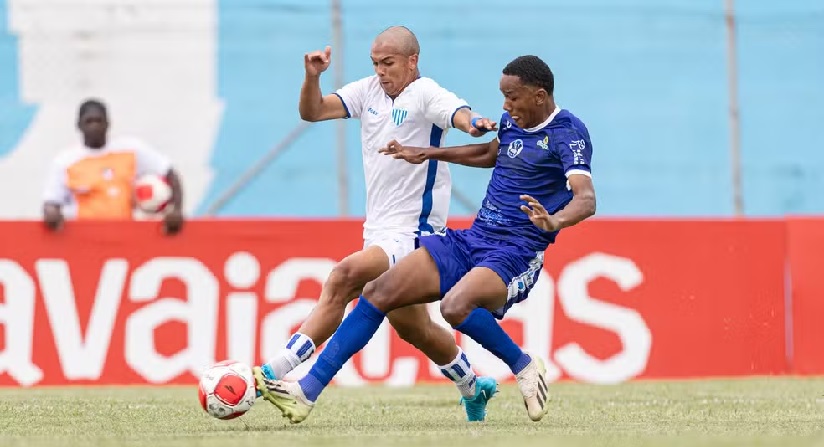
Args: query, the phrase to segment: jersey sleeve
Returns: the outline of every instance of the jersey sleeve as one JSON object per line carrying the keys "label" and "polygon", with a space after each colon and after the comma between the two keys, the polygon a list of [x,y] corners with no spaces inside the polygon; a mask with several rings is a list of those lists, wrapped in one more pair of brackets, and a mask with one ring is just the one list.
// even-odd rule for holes
{"label": "jersey sleeve", "polygon": [[50,166],[46,175],[46,179],[43,194],[43,201],[55,203],[62,205],[66,205],[70,202],[71,192],[68,187],[66,178],[67,174],[65,165],[56,160]]}
{"label": "jersey sleeve", "polygon": [[137,177],[149,174],[164,176],[168,173],[172,166],[170,160],[156,149],[141,141],[135,140],[132,144],[134,150],[137,163]]}
{"label": "jersey sleeve", "polygon": [[347,118],[361,118],[368,90],[369,82],[370,78],[364,78],[357,81],[350,82],[339,89],[334,93],[341,101],[347,114]]}
{"label": "jersey sleeve", "polygon": [[572,175],[579,174],[591,177],[591,168],[592,146],[588,138],[570,129],[568,132],[564,133],[555,145],[555,149],[561,161],[567,179]]}
{"label": "jersey sleeve", "polygon": [[463,108],[470,108],[466,101],[460,98],[452,92],[442,87],[432,80],[427,79],[422,92],[423,105],[425,112],[425,116],[428,121],[443,129],[454,127],[454,117],[457,111]]}

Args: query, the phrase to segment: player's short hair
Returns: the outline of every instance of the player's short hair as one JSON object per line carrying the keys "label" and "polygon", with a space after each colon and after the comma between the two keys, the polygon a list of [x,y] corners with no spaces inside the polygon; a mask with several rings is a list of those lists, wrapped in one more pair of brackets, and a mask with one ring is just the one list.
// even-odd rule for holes
{"label": "player's short hair", "polygon": [[380,33],[376,39],[377,40],[385,39],[390,40],[397,44],[400,50],[404,56],[411,56],[420,53],[420,46],[416,35],[409,28],[399,25],[397,26],[391,26]]}
{"label": "player's short hair", "polygon": [[533,55],[525,55],[516,58],[506,65],[503,71],[504,75],[516,76],[520,79],[522,83],[544,89],[551,96],[554,91],[554,76],[548,65],[538,57]]}
{"label": "player's short hair", "polygon": [[95,99],[88,99],[81,104],[78,111],[78,122],[80,122],[85,114],[91,110],[97,110],[101,112],[104,117],[108,118],[108,114],[106,105],[102,101]]}

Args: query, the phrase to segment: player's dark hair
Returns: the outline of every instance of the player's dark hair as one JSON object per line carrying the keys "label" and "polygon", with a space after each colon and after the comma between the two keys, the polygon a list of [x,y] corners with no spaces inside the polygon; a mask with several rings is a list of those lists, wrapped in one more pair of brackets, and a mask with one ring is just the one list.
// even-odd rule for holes
{"label": "player's dark hair", "polygon": [[520,56],[510,62],[503,70],[504,75],[516,76],[520,79],[522,83],[544,89],[551,96],[554,91],[554,76],[548,65],[538,57],[533,55]]}
{"label": "player's dark hair", "polygon": [[80,105],[78,113],[78,122],[80,122],[83,116],[91,110],[97,110],[101,112],[104,117],[108,117],[107,109],[105,105],[102,101],[94,99],[90,99],[85,101]]}

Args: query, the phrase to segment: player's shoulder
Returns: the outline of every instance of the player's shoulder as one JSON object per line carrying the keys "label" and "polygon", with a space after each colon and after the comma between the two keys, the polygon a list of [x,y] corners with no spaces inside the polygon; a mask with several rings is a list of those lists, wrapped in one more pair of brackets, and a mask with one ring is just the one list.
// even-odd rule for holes
{"label": "player's shoulder", "polygon": [[435,88],[440,86],[435,80],[429,77],[422,76],[418,78],[412,83],[417,87],[420,88]]}
{"label": "player's shoulder", "polygon": [[590,140],[588,129],[582,120],[567,109],[561,109],[553,119],[547,126],[547,130],[553,134],[553,138],[560,143],[566,144],[583,139],[588,141]]}
{"label": "player's shoulder", "polygon": [[409,88],[419,94],[425,94],[435,92],[441,92],[445,90],[438,82],[431,78],[422,76],[418,78],[410,84]]}
{"label": "player's shoulder", "polygon": [[558,113],[552,121],[551,123],[557,126],[568,127],[579,127],[583,125],[583,121],[573,113],[567,109],[560,109]]}

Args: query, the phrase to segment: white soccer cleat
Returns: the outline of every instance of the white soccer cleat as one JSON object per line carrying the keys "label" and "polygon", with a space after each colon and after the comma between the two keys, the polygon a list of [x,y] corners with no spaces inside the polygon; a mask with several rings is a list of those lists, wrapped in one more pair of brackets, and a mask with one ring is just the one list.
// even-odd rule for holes
{"label": "white soccer cleat", "polygon": [[550,398],[548,392],[548,385],[546,381],[546,369],[542,360],[536,356],[530,355],[531,361],[521,372],[516,375],[518,386],[523,396],[525,405],[529,416],[532,421],[539,421],[547,414],[549,409],[548,402]]}
{"label": "white soccer cleat", "polygon": [[299,383],[279,380],[266,380],[265,383],[268,393],[264,393],[264,397],[281,410],[283,417],[287,418],[291,423],[299,423],[305,420],[313,409],[315,403],[309,400],[305,395]]}

